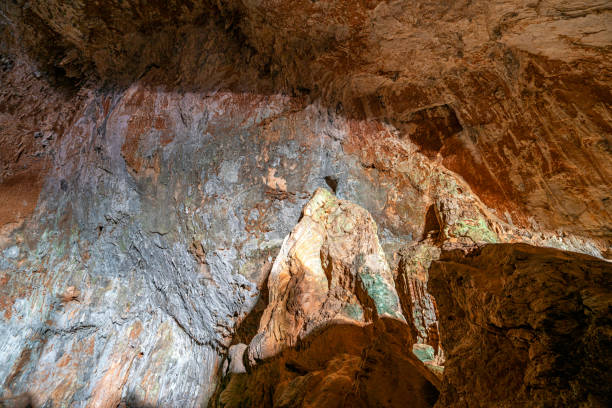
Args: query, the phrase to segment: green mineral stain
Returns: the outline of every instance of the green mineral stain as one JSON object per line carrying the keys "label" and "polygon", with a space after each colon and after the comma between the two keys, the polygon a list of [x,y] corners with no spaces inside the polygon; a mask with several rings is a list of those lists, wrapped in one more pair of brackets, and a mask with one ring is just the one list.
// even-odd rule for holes
{"label": "green mineral stain", "polygon": [[433,361],[435,356],[434,350],[432,346],[420,344],[415,344],[412,351],[415,356],[420,360],[424,362]]}
{"label": "green mineral stain", "polygon": [[396,293],[392,291],[386,281],[379,275],[372,275],[366,272],[360,272],[359,276],[368,294],[374,302],[379,315],[385,314],[404,320],[404,319],[399,310],[399,299]]}
{"label": "green mineral stain", "polygon": [[459,191],[459,187],[454,179],[447,174],[443,172],[438,172],[436,176],[431,178],[437,178],[438,184],[443,191],[447,192],[448,195],[457,197],[456,196],[460,195]]}
{"label": "green mineral stain", "polygon": [[422,313],[415,308],[415,310],[413,313],[413,322],[420,336],[421,336],[425,338],[427,335],[427,329],[421,324],[422,318]]}
{"label": "green mineral stain", "polygon": [[129,240],[128,231],[125,231],[125,233],[121,235],[119,239],[118,240],[118,245],[121,251],[125,253],[128,249],[128,245],[127,242],[131,242]]}
{"label": "green mineral stain", "polygon": [[59,259],[63,257],[66,251],[66,243],[63,239],[58,242],[54,243],[52,252],[50,253],[57,259]]}
{"label": "green mineral stain", "polygon": [[498,243],[498,236],[490,229],[487,223],[483,218],[479,218],[477,221],[468,219],[458,221],[453,227],[452,231],[453,235],[469,237],[475,242]]}
{"label": "green mineral stain", "polygon": [[343,307],[342,313],[349,317],[349,318],[360,321],[363,320],[363,314],[364,314],[363,310],[361,306],[357,304],[349,304]]}

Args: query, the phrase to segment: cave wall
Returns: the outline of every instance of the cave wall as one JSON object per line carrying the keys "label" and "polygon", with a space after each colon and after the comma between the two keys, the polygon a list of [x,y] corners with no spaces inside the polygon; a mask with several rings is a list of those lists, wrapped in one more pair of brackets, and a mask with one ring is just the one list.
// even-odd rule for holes
{"label": "cave wall", "polygon": [[[488,206],[510,216],[515,224],[531,228],[534,221],[546,228],[606,238],[610,235],[609,181],[610,127],[609,120],[610,86],[610,5],[604,0],[565,1],[489,0],[444,2],[367,0],[351,4],[335,1],[176,1],[145,4],[135,1],[100,3],[89,1],[18,1],[5,4],[3,12],[13,29],[21,33],[17,40],[50,71],[63,73],[72,82],[92,75],[127,85],[156,65],[170,68],[163,82],[220,87],[230,82],[239,89],[290,92],[318,98],[351,118],[379,119],[393,124],[432,158],[440,154],[444,166],[460,174]],[[196,49],[209,40],[224,45],[211,55],[200,54]],[[230,58],[233,62],[219,71],[217,61]],[[222,32],[210,36],[211,24]]]}
{"label": "cave wall", "polygon": [[435,306],[425,288],[428,267],[442,246],[463,248],[491,242],[521,242],[610,257],[610,11],[605,2],[558,3],[554,2],[362,2],[352,5],[332,1],[258,2],[69,2],[17,0],[1,4],[0,183],[0,271],[1,313],[0,377],[4,397],[30,391],[36,404],[114,407],[122,401],[165,406],[196,406],[206,402],[217,384],[221,365],[237,327],[255,306],[283,239],[298,222],[302,208],[318,186],[334,190],[337,196],[366,208],[378,226],[379,238],[395,277],[404,316],[412,316],[425,360],[434,365],[443,362],[436,325]]}
{"label": "cave wall", "polygon": [[521,244],[493,244],[466,254],[460,251],[445,252],[431,267],[429,287],[440,308],[440,328],[443,347],[447,354],[445,377],[438,406],[450,407],[571,406],[605,407],[610,405],[610,347],[612,343],[610,313],[612,301],[611,264],[585,255]]}

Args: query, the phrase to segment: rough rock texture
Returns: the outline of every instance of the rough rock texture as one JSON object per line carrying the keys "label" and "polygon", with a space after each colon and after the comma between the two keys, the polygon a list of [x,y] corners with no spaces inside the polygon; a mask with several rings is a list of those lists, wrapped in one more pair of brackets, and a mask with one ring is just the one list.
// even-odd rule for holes
{"label": "rough rock texture", "polygon": [[337,199],[328,190],[318,189],[303,210],[301,220],[284,242],[268,276],[269,303],[261,318],[259,331],[249,345],[249,360],[253,362],[273,356],[285,348],[295,346],[297,342],[316,330],[332,324],[349,322],[355,324],[369,323],[381,317],[395,318],[405,322],[390,270],[378,240],[376,223],[365,210],[353,204]]}
{"label": "rough rock texture", "polygon": [[186,92],[180,93],[140,82],[123,91],[88,92],[75,120],[54,144],[54,152],[36,210],[29,220],[3,236],[2,268],[2,359],[8,363],[0,368],[6,395],[30,391],[37,404],[92,406],[110,406],[122,400],[169,406],[193,406],[207,400],[215,385],[218,368],[237,324],[257,302],[257,287],[262,287],[271,262],[313,190],[334,184],[338,195],[368,208],[380,226],[381,243],[391,260],[402,244],[421,236],[431,204],[442,220],[441,232],[449,242],[485,242],[496,239],[495,227],[506,239],[536,241],[599,253],[596,244],[571,236],[564,240],[551,235],[532,235],[495,218],[460,179],[416,152],[416,146],[397,137],[393,129],[380,123],[346,119],[316,104],[306,104],[300,99],[280,95]]}
{"label": "rough rock texture", "polygon": [[432,158],[439,153],[443,164],[463,177],[487,205],[498,210],[500,215],[507,211],[518,224],[529,226],[529,216],[546,227],[606,237],[610,234],[610,167],[609,163],[611,130],[609,116],[612,31],[609,3],[601,0],[571,1],[546,1],[470,0],[447,2],[413,1],[374,1],[351,2],[302,0],[282,4],[271,1],[227,1],[246,16],[238,23],[243,33],[260,53],[272,56],[273,70],[289,82],[317,91],[331,104],[341,103],[343,111],[352,116],[382,119],[393,123]]}
{"label": "rough rock texture", "polygon": [[440,375],[443,369],[444,355],[440,342],[438,323],[438,312],[435,299],[428,293],[427,284],[429,277],[428,270],[433,260],[438,259],[441,250],[432,240],[426,240],[415,244],[404,247],[399,253],[400,260],[398,265],[396,283],[404,313],[409,316],[407,320],[414,326],[416,340],[413,346],[413,353],[435,372]]}
{"label": "rough rock texture", "polygon": [[248,374],[233,374],[222,381],[222,391],[212,406],[229,407],[264,406],[285,407],[403,407],[407,406],[422,407],[432,407],[438,397],[438,392],[434,385],[437,381],[410,352],[411,339],[404,324],[399,325],[397,320],[384,318],[376,324],[361,326],[350,324],[338,324],[330,325],[311,334],[301,341],[298,347],[286,349],[276,356],[261,363]]}
{"label": "rough rock texture", "polygon": [[[21,0],[4,4],[2,12],[20,44],[39,60],[47,71],[57,71],[73,82],[93,75],[113,82],[128,83],[157,67],[169,68],[165,83],[218,88],[231,75],[231,85],[246,91],[295,93],[322,99],[327,106],[352,118],[384,120],[395,125],[429,157],[438,157],[447,168],[461,175],[488,206],[508,215],[519,225],[531,228],[531,219],[544,227],[606,239],[610,233],[610,123],[609,116],[612,32],[609,2],[602,0],[561,1],[499,0],[466,0],[450,2],[368,0],[359,2],[295,0],[287,2],[247,0],[143,2],[132,0],[120,2]],[[227,48],[203,57],[194,48],[213,40]],[[215,71],[215,63],[229,56],[234,60],[232,65]],[[223,30],[217,35],[209,35],[211,25]]]}
{"label": "rough rock texture", "polygon": [[407,404],[416,407],[430,407],[437,400],[439,381],[411,351],[415,339],[403,315],[390,270],[378,240],[376,224],[366,210],[354,204],[338,199],[326,189],[318,189],[304,208],[301,220],[286,238],[274,263],[268,279],[269,303],[262,315],[259,328],[249,345],[240,344],[230,347],[228,374],[214,405],[225,407],[255,406],[294,407],[335,407],[356,406],[403,407]]}
{"label": "rough rock texture", "polygon": [[598,0],[570,2],[504,0],[441,2],[411,1],[169,1],[18,0],[0,2],[0,339],[0,387],[3,398],[29,391],[37,406],[114,406],[119,402],[188,407],[206,403],[219,378],[218,371],[230,345],[249,342],[265,308],[266,277],[285,237],[297,223],[302,208],[317,187],[332,188],[338,197],[366,208],[378,226],[379,240],[394,278],[404,316],[416,339],[415,352],[433,368],[443,362],[433,318],[436,304],[424,290],[427,265],[441,246],[460,248],[491,242],[524,242],[610,257],[610,5]]}
{"label": "rough rock texture", "polygon": [[612,402],[611,350],[612,344],[612,264],[589,256],[520,244],[496,244],[465,254],[460,251],[446,252],[431,266],[429,286],[438,303],[440,314],[440,334],[447,357],[441,398],[437,406],[444,407],[567,407],[608,407]]}

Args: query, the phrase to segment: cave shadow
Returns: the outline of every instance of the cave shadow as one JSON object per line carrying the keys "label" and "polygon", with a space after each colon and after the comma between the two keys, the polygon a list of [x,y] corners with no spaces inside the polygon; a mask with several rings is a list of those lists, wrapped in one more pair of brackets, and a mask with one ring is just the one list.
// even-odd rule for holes
{"label": "cave shadow", "polygon": [[231,345],[234,345],[240,343],[249,344],[259,329],[259,323],[263,314],[269,303],[269,297],[268,282],[270,273],[272,266],[272,262],[265,270],[265,278],[258,289],[259,291],[259,296],[255,305],[248,313],[238,324],[235,329]]}
{"label": "cave shadow", "polygon": [[421,235],[421,241],[425,240],[430,239],[435,243],[441,242],[442,238],[441,232],[442,230],[441,226],[442,224],[440,217],[436,208],[435,204],[430,204],[426,212],[424,223],[423,231]]}
{"label": "cave shadow", "polygon": [[[103,90],[122,90],[137,82],[147,89],[161,88],[168,92],[208,94],[220,91],[268,96],[280,94],[301,100],[304,106],[318,99],[331,112],[350,119],[365,120],[373,119],[387,121],[402,129],[409,122],[423,125],[422,131],[416,133],[415,138],[424,148],[438,150],[443,139],[438,133],[453,134],[461,127],[452,107],[446,104],[425,109],[417,109],[420,113],[399,118],[391,100],[378,91],[348,90],[343,82],[323,83],[323,78],[310,76],[304,73],[335,69],[340,77],[353,75],[361,60],[341,52],[344,42],[335,40],[314,44],[309,43],[310,38],[301,39],[291,35],[263,39],[278,45],[291,55],[277,55],[263,47],[258,50],[245,32],[246,16],[238,10],[230,10],[212,2],[197,15],[184,19],[175,11],[156,9],[155,4],[148,7],[160,13],[157,26],[145,18],[129,20],[130,28],[122,27],[123,33],[93,29],[78,47],[67,35],[61,33],[42,17],[28,8],[14,13],[8,12],[0,18],[0,23],[7,22],[16,32],[4,31],[14,39],[8,41],[4,57],[10,59],[10,54],[25,51],[38,65],[37,77],[44,78],[59,91],[77,94],[82,87],[96,87]],[[98,19],[108,29],[122,22],[126,24],[125,14],[90,5],[86,15],[92,20]],[[428,94],[413,84],[401,86],[403,92],[410,91],[403,99],[418,101]],[[399,88],[398,73],[378,71],[377,75],[389,79],[387,88]],[[318,60],[324,55],[331,55],[338,63],[325,68]],[[37,36],[28,35],[28,28],[36,28]],[[451,112],[440,120],[440,109]],[[10,45],[21,38],[21,46]],[[11,64],[4,64],[6,70],[14,69]],[[99,46],[112,43],[112,47]],[[420,103],[426,107],[432,103]],[[280,61],[285,57],[290,61]]]}
{"label": "cave shadow", "polygon": [[124,399],[123,399],[119,405],[115,408],[158,408],[161,406],[159,405],[155,405],[146,403],[141,400],[133,395],[129,395]]}
{"label": "cave shadow", "polygon": [[124,398],[123,398],[116,408],[163,408],[163,405],[157,404],[152,404],[144,402],[140,398],[133,394],[129,394]]}
{"label": "cave shadow", "polygon": [[0,407],[5,408],[33,408],[35,407],[34,403],[34,399],[31,393],[27,392],[11,397],[0,397]]}
{"label": "cave shadow", "polygon": [[276,399],[292,400],[287,406],[301,406],[298,399],[320,397],[319,401],[326,401],[321,407],[343,406],[360,407],[374,406],[387,407],[433,407],[439,396],[440,381],[412,352],[412,336],[409,325],[397,319],[383,317],[363,326],[342,321],[329,323],[314,330],[291,347],[287,347],[274,356],[258,362],[254,367],[247,368],[247,374],[229,374],[220,380],[219,385],[209,403],[209,408],[224,407],[273,406]]}

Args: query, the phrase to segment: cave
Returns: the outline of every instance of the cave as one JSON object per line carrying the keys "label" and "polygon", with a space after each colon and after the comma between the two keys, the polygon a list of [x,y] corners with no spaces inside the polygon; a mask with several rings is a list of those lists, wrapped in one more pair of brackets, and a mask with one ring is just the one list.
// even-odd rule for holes
{"label": "cave", "polygon": [[54,408],[425,407],[610,407],[612,400],[612,7],[604,1],[251,0],[68,0],[4,0],[0,4],[0,407]]}

